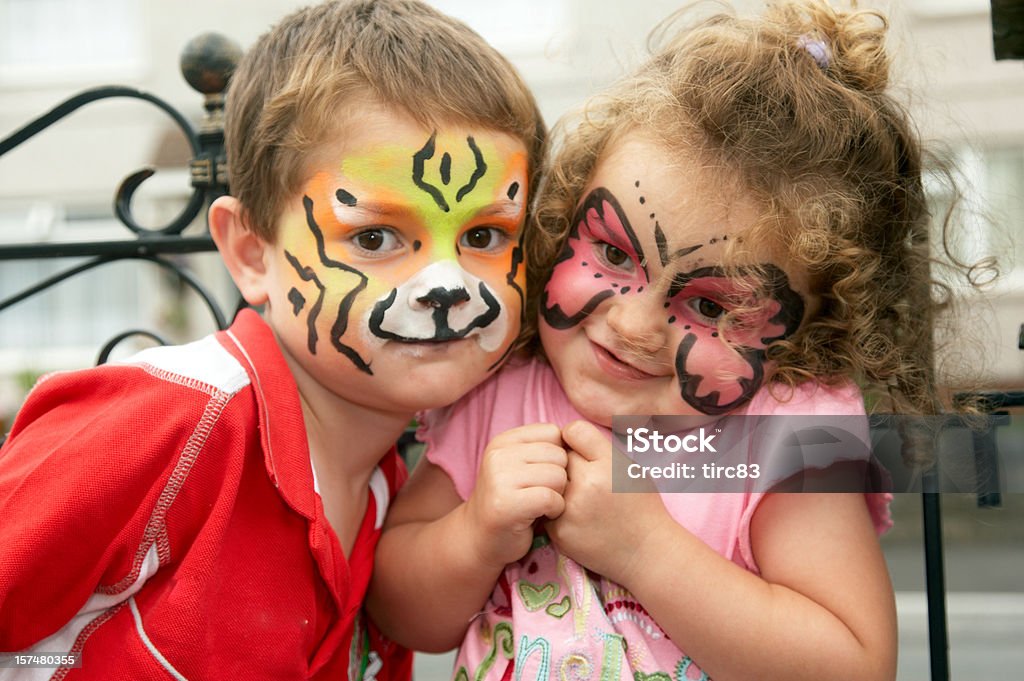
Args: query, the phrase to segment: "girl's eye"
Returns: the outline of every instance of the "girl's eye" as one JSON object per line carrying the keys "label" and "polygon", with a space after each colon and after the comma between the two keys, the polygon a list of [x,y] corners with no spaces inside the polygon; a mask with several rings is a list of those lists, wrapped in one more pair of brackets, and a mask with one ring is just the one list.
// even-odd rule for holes
{"label": "girl's eye", "polygon": [[613,245],[605,242],[599,241],[595,243],[596,252],[600,260],[608,267],[625,272],[630,272],[634,269],[633,262],[628,253]]}
{"label": "girl's eye", "polygon": [[477,227],[469,230],[462,234],[459,241],[461,246],[477,250],[481,250],[485,251],[498,249],[504,245],[508,238],[506,234],[502,230],[491,227]]}
{"label": "girl's eye", "polygon": [[604,249],[604,255],[609,264],[615,266],[619,266],[626,262],[629,258],[625,252],[618,248],[609,244],[605,244]]}
{"label": "girl's eye", "polygon": [[704,297],[700,297],[691,302],[694,310],[700,315],[708,320],[716,320],[723,316],[726,312],[725,308],[709,298]]}
{"label": "girl's eye", "polygon": [[381,254],[398,249],[401,245],[397,237],[391,230],[382,228],[372,228],[363,231],[355,235],[352,239],[356,246],[364,251],[376,254]]}

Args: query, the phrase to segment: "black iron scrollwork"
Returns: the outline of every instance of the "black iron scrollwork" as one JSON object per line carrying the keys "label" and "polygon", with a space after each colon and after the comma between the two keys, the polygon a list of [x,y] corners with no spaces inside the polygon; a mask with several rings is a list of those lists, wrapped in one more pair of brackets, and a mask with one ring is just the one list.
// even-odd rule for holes
{"label": "black iron scrollwork", "polygon": [[[115,192],[114,209],[117,219],[135,235],[131,239],[87,242],[14,244],[0,246],[0,260],[76,257],[92,257],[0,301],[1,311],[88,270],[122,259],[147,260],[171,272],[200,297],[210,312],[218,328],[226,328],[228,321],[213,297],[197,278],[167,255],[212,251],[215,247],[208,233],[188,237],[182,233],[214,199],[228,192],[227,167],[224,151],[223,120],[224,94],[231,75],[241,56],[241,50],[235,42],[211,32],[194,38],[184,49],[180,64],[183,75],[193,88],[204,95],[205,115],[198,130],[175,108],[159,97],[137,89],[120,86],[97,87],[77,94],[0,140],[0,157],[87,104],[111,98],[131,98],[149,102],[167,114],[186,138],[192,154],[190,165],[192,193],[186,205],[168,224],[154,228],[141,226],[131,214],[132,197],[142,182],[154,174],[153,168],[145,168],[126,177]],[[127,337],[141,335],[163,342],[157,334],[141,329],[120,334],[109,342],[100,353],[99,363],[105,362],[114,346]]]}

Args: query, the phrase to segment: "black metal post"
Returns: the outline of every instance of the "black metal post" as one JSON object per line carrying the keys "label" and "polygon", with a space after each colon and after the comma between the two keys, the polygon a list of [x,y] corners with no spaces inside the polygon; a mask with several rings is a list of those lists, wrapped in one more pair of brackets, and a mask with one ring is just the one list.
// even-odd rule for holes
{"label": "black metal post", "polygon": [[930,664],[932,681],[950,681],[948,632],[945,592],[944,561],[940,495],[938,489],[938,477],[936,469],[932,468],[924,473],[922,499],[926,586],[927,596]]}

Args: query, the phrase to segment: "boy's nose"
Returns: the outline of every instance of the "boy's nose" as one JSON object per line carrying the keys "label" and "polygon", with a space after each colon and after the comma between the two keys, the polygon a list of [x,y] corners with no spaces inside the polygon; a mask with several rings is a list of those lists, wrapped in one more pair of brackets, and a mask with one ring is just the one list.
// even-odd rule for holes
{"label": "boy's nose", "polygon": [[653,355],[665,348],[668,340],[668,324],[664,309],[651,303],[654,296],[635,295],[618,297],[606,313],[606,321],[611,330],[625,342],[635,348]]}
{"label": "boy's nose", "polygon": [[423,295],[416,298],[416,301],[427,307],[438,308],[450,308],[460,303],[467,302],[471,299],[468,292],[465,288],[461,287],[451,289],[440,287],[436,287],[431,289]]}
{"label": "boy's nose", "polygon": [[453,263],[447,262],[438,262],[430,265],[419,272],[408,282],[407,303],[413,310],[438,309],[451,309],[470,301],[471,296],[466,273]]}

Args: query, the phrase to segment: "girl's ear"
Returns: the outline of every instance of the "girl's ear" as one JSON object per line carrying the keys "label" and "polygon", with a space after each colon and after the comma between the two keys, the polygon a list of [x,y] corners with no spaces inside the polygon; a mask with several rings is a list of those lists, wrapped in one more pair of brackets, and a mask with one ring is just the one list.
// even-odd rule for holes
{"label": "girl's ear", "polygon": [[266,261],[271,245],[246,226],[244,218],[245,209],[236,198],[229,196],[221,196],[214,201],[209,210],[209,226],[211,235],[220,253],[221,257],[233,280],[246,302],[253,306],[260,306],[268,301],[268,274]]}

